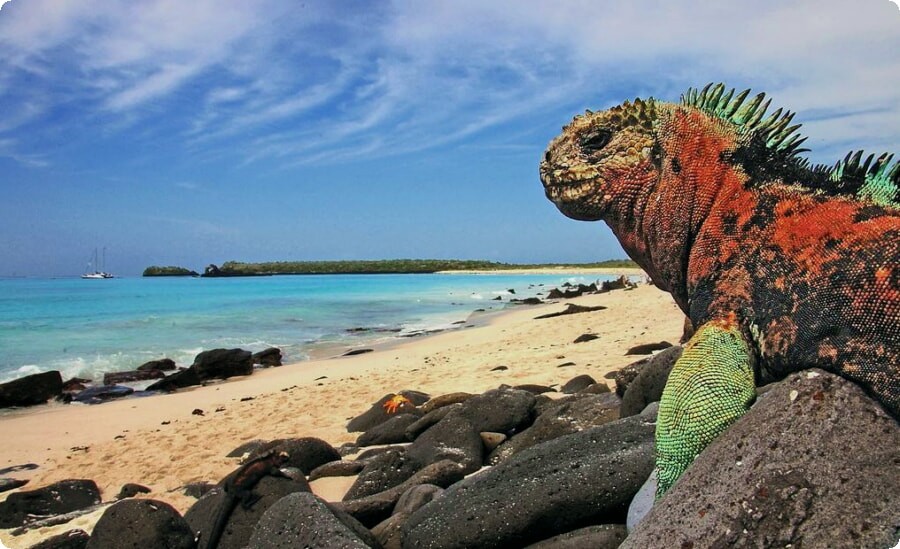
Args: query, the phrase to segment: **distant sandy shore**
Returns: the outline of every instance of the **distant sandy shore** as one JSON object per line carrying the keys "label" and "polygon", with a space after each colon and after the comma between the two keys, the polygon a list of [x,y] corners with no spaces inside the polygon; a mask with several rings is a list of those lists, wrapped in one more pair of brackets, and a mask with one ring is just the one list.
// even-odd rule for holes
{"label": "distant sandy shore", "polygon": [[503,275],[527,274],[542,275],[553,275],[557,274],[570,275],[580,275],[584,274],[602,276],[619,276],[623,275],[631,277],[636,276],[646,276],[646,274],[641,268],[583,268],[560,266],[561,267],[530,269],[484,270],[467,270],[439,271],[438,274],[462,274],[469,275],[476,274],[492,275],[490,274]]}
{"label": "distant sandy shore", "polygon": [[[135,482],[152,488],[150,497],[168,502],[183,512],[196,500],[182,494],[184,484],[201,481],[215,482],[237,466],[237,460],[223,456],[248,440],[316,436],[336,446],[357,439],[344,428],[349,419],[365,411],[383,395],[405,389],[421,390],[434,396],[455,391],[480,392],[505,384],[561,385],[576,375],[588,374],[603,382],[604,375],[637,359],[623,353],[634,345],[666,340],[675,344],[681,336],[683,316],[668,294],[646,284],[632,290],[620,290],[568,300],[583,305],[605,305],[607,310],[536,320],[535,316],[564,309],[565,302],[535,306],[519,306],[490,317],[486,326],[461,329],[387,345],[369,353],[350,357],[315,360],[259,371],[250,376],[169,395],[122,400],[95,406],[54,404],[36,407],[0,417],[4,443],[0,449],[0,468],[32,462],[40,468],[10,476],[31,479],[23,491],[68,478],[94,479],[101,488],[104,501],[112,500],[124,483]],[[90,531],[102,510],[64,525],[38,530],[16,538],[0,530],[0,539],[11,548],[27,547],[43,538],[77,527]],[[325,499],[339,499],[351,479],[313,481],[313,489]],[[572,341],[586,332],[600,336],[597,340],[576,344]],[[491,371],[500,364],[509,367],[504,371]],[[199,408],[204,415],[191,414]]]}

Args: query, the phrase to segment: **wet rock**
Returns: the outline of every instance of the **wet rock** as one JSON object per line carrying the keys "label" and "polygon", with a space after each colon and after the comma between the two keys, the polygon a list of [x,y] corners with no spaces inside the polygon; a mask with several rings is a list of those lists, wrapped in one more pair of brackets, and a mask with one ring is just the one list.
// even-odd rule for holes
{"label": "wet rock", "polygon": [[253,363],[266,367],[276,367],[282,365],[282,353],[279,348],[271,347],[253,354],[251,358]]}
{"label": "wet rock", "polygon": [[674,346],[660,352],[652,357],[648,363],[641,368],[639,373],[629,385],[622,399],[621,416],[626,417],[640,413],[649,403],[659,401],[669,375],[675,363],[682,354],[683,348],[679,346]]}
{"label": "wet rock", "polygon": [[616,549],[623,542],[627,535],[627,531],[624,525],[618,524],[606,524],[586,527],[559,535],[549,539],[528,546],[527,549]]}
{"label": "wet rock", "polygon": [[363,354],[370,353],[374,351],[374,349],[368,348],[363,348],[359,349],[355,349],[345,352],[340,356],[345,357],[355,356]]}
{"label": "wet rock", "polygon": [[300,492],[288,495],[271,506],[256,525],[249,540],[249,547],[264,549],[294,548],[301,547],[311,549],[367,549],[371,546],[367,544],[352,529],[339,520],[324,502],[312,494]]}
{"label": "wet rock", "polygon": [[619,419],[619,399],[612,392],[605,395],[587,395],[559,402],[539,415],[532,426],[516,435],[500,446],[489,455],[487,462],[494,465],[525,449],[562,436],[602,425]]}
{"label": "wet rock", "polygon": [[60,515],[92,506],[100,503],[100,492],[95,482],[91,480],[74,479],[61,481],[35,490],[12,493],[0,505],[0,528],[11,528],[19,526],[32,519]]}
{"label": "wet rock", "polygon": [[365,466],[366,462],[357,460],[342,460],[326,463],[316,468],[308,474],[308,480],[311,482],[318,479],[328,477],[336,477],[351,476],[359,474]]}
{"label": "wet rock", "polygon": [[653,467],[653,439],[655,417],[636,416],[555,439],[522,451],[508,460],[454,485],[439,498],[412,514],[402,528],[404,549],[522,546],[558,535],[586,523],[616,523],[624,520],[627,505]]}
{"label": "wet rock", "polygon": [[167,376],[159,381],[147,387],[146,391],[156,391],[171,392],[181,388],[200,385],[201,380],[196,371],[192,368],[188,368],[176,372]]}
{"label": "wet rock", "polygon": [[415,486],[425,484],[431,484],[444,488],[460,481],[464,476],[461,468],[455,462],[444,460],[427,466],[402,483],[389,489],[360,499],[348,500],[333,504],[333,508],[349,514],[367,526],[374,526],[388,517],[402,495]]}
{"label": "wet rock", "polygon": [[225,379],[235,376],[251,375],[253,371],[252,353],[242,349],[212,349],[200,353],[196,356],[190,369],[194,370],[200,380],[219,379]]}
{"label": "wet rock", "polygon": [[376,445],[400,443],[409,442],[406,432],[407,428],[420,419],[419,414],[403,413],[394,416],[382,423],[368,430],[358,437],[356,444],[361,447]]}
{"label": "wet rock", "polygon": [[176,364],[172,359],[166,358],[162,359],[149,361],[136,368],[140,371],[152,370],[167,371],[176,370]]}
{"label": "wet rock", "polygon": [[761,395],[752,409],[709,445],[628,537],[622,547],[733,547],[783,547],[787,545],[807,547],[892,547],[897,542],[897,526],[900,522],[900,475],[896,474],[900,456],[900,424],[853,383],[820,370],[807,370],[790,376]]}
{"label": "wet rock", "polygon": [[133,483],[128,483],[123,485],[116,497],[117,500],[119,500],[133,497],[139,494],[148,493],[152,491],[147,487],[139,484]]}
{"label": "wet rock", "polygon": [[120,549],[126,547],[154,547],[172,549],[195,549],[194,535],[185,519],[170,505],[164,502],[148,499],[126,499],[111,506],[105,511],[96,524],[86,547],[90,549]]}
{"label": "wet rock", "polygon": [[154,379],[160,379],[165,377],[165,373],[160,370],[150,369],[148,370],[138,370],[118,372],[112,372],[104,374],[103,380],[103,384],[108,386],[126,382],[144,381]]}
{"label": "wet rock", "polygon": [[47,372],[29,375],[0,385],[0,408],[19,406],[30,406],[44,403],[62,393],[62,379],[59,371]]}
{"label": "wet rock", "polygon": [[80,392],[73,397],[73,401],[81,402],[87,404],[96,404],[130,395],[134,393],[134,389],[125,386],[117,385],[103,385],[105,386],[90,387]]}
{"label": "wet rock", "polygon": [[295,467],[308,474],[316,468],[326,463],[340,460],[341,456],[336,449],[322,439],[311,437],[304,437],[292,439],[277,439],[267,443],[251,453],[247,460],[253,459],[269,451],[278,452],[286,452],[289,457],[283,467]]}
{"label": "wet rock", "polygon": [[573,394],[585,389],[589,386],[595,384],[596,380],[589,375],[583,374],[573,378],[564,384],[561,389],[564,394]]}
{"label": "wet rock", "polygon": [[[305,482],[280,477],[266,476],[261,479],[253,490],[261,498],[248,509],[238,504],[231,513],[219,543],[219,549],[243,549],[251,536],[254,527],[269,507],[282,498],[296,492],[309,492],[309,485]],[[209,549],[206,545],[220,509],[227,503],[224,491],[220,488],[216,488],[199,499],[187,512],[184,517],[194,532],[200,532],[200,542],[196,549]]]}
{"label": "wet rock", "polygon": [[40,542],[29,547],[29,549],[84,549],[90,537],[86,532],[80,529],[73,529],[45,539]]}

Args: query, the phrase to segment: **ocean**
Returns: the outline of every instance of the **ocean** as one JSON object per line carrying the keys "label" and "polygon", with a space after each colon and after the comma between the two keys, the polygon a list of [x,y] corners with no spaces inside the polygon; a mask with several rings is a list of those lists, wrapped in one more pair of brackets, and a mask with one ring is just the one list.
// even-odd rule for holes
{"label": "ocean", "polygon": [[181,366],[189,366],[196,354],[206,349],[240,347],[254,352],[272,346],[281,348],[285,363],[301,361],[319,353],[338,352],[343,347],[359,347],[386,339],[455,327],[477,309],[500,310],[510,298],[527,298],[567,282],[584,284],[611,277],[552,275],[507,275],[420,274],[414,275],[309,275],[233,278],[121,278],[85,281],[79,278],[37,279],[0,279],[0,382],[47,370],[60,370],[64,379],[80,377],[101,381],[105,372],[132,370],[147,361],[167,357]]}

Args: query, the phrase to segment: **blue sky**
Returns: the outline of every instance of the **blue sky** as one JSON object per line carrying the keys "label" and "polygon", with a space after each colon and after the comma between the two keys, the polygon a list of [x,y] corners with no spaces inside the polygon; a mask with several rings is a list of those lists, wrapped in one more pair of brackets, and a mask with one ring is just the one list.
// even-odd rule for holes
{"label": "blue sky", "polygon": [[0,275],[50,276],[80,274],[94,247],[107,247],[109,271],[132,276],[151,264],[173,264],[196,268],[233,259],[247,261],[416,257],[473,258],[519,262],[581,262],[625,256],[603,223],[584,223],[566,219],[543,197],[536,166],[547,143],[576,112],[607,107],[637,96],[676,100],[686,88],[716,81],[770,93],[775,104],[797,111],[814,162],[833,162],[849,150],[900,151],[900,9],[888,0],[780,2],[596,1],[411,1],[11,0],[0,11]]}

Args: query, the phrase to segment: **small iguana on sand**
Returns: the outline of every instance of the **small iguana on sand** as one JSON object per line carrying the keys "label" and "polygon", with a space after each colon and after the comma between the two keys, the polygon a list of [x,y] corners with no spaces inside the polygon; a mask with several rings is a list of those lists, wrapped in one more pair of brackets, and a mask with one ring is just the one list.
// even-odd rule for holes
{"label": "small iguana on sand", "polygon": [[539,169],[547,197],[569,218],[606,221],[630,257],[648,273],[656,285],[669,292],[697,329],[670,375],[661,400],[656,434],[658,497],[666,491],[707,444],[746,411],[755,398],[755,385],[779,379],[794,371],[818,367],[852,380],[880,401],[894,417],[900,417],[900,167],[888,154],[862,160],[861,150],[832,167],[816,166],[797,156],[803,141],[791,124],[793,114],[778,110],[764,118],[769,103],[762,93],[747,101],[749,90],[736,94],[721,84],[687,92],[680,104],[636,99],[605,111],[578,115],[549,145]]}
{"label": "small iguana on sand", "polygon": [[242,465],[236,470],[228,475],[222,482],[224,495],[207,542],[204,547],[208,549],[213,549],[217,548],[222,535],[234,509],[239,502],[245,510],[250,508],[262,497],[254,492],[256,486],[265,476],[287,476],[282,473],[280,468],[287,462],[289,455],[285,452],[268,451]]}

